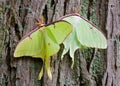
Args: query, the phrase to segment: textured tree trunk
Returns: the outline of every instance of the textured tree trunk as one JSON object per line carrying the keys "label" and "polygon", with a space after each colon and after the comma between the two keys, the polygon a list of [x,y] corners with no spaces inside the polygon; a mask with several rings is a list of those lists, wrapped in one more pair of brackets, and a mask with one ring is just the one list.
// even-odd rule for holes
{"label": "textured tree trunk", "polygon": [[[99,23],[99,26],[101,30],[104,34],[106,37],[107,39],[107,34],[106,25],[107,19],[108,5],[108,0],[97,0],[97,19]],[[101,56],[100,58],[101,60],[100,65],[101,63],[101,68],[100,69],[101,75],[98,75],[96,82],[97,80],[97,86],[102,86],[102,80],[104,76],[105,70],[106,72],[107,62],[107,49],[104,50],[100,50],[102,58]]]}
{"label": "textured tree trunk", "polygon": [[43,15],[45,18],[46,23],[49,23],[53,21],[54,20],[56,20],[62,16],[68,13],[72,13],[75,12],[74,8],[80,9],[80,0],[16,0],[10,0],[12,1],[7,0],[4,0],[0,1],[1,8],[5,10],[4,11],[2,17],[4,18],[3,21],[5,23],[1,24],[5,27],[5,36],[6,40],[4,40],[4,47],[2,51],[2,56],[0,64],[0,85],[5,86],[42,86],[40,85],[47,86],[65,86],[63,85],[70,86],[75,86],[79,85],[79,71],[79,67],[76,63],[76,66],[78,69],[74,70],[71,69],[70,66],[71,65],[70,60],[71,62],[70,58],[66,57],[63,61],[60,61],[60,57],[58,53],[58,55],[53,57],[51,61],[52,71],[53,75],[53,79],[51,80],[49,80],[47,75],[48,74],[44,73],[44,76],[41,81],[37,79],[37,76],[40,70],[42,62],[40,59],[33,59],[29,57],[24,57],[16,59],[13,57],[13,53],[16,45],[18,42],[22,37],[24,35],[30,31],[34,27],[35,23],[35,18],[39,18]]}
{"label": "textured tree trunk", "polygon": [[34,86],[41,85],[41,81],[38,81],[38,80],[37,76],[40,70],[40,69],[42,62],[40,59],[34,59],[25,57],[17,59],[13,58],[13,52],[15,48],[16,45],[23,35],[24,35],[30,31],[34,27],[35,23],[35,18],[39,18],[42,14],[44,8],[47,1],[45,0],[35,0],[37,1],[31,0],[2,0],[1,2],[0,0],[1,5],[1,9],[3,9],[3,23],[2,25],[4,28],[5,35],[4,44],[2,55],[2,59],[0,67],[0,84],[3,86]]}
{"label": "textured tree trunk", "polygon": [[[42,64],[42,60],[40,59],[35,59],[28,57],[24,57],[16,59],[13,57],[13,53],[16,45],[23,35],[27,34],[35,25],[35,18],[39,18],[42,16],[46,17],[45,18],[45,23],[49,23],[58,19],[62,16],[69,13],[76,13],[74,12],[80,13],[87,18],[95,23],[98,22],[100,26],[101,27],[103,32],[106,33],[105,28],[104,30],[106,19],[106,12],[107,0],[96,0],[98,1],[92,0],[1,0],[0,3],[0,29],[2,28],[4,33],[3,34],[0,30],[0,35],[3,35],[3,41],[2,43],[0,39],[0,43],[4,46],[0,48],[1,50],[2,48],[2,53],[0,56],[0,86],[52,86],[101,86],[101,76],[97,75],[95,76],[90,72],[92,71],[94,72],[93,68],[92,70],[92,65],[96,65],[95,61],[98,56],[96,54],[95,50],[89,50],[86,52],[81,52],[80,50],[76,51],[75,56],[75,64],[73,69],[71,69],[71,60],[68,54],[67,53],[62,61],[61,62],[60,58],[63,46],[61,44],[61,49],[59,53],[51,58],[51,67],[53,79],[49,80],[46,70],[43,77],[42,80],[38,80],[37,76],[40,71],[41,66]],[[97,14],[98,16],[98,21],[97,20],[96,22],[97,18],[94,18]],[[104,56],[103,55],[99,57],[106,57]],[[119,65],[119,62],[117,62],[117,65]],[[103,71],[103,68],[101,68],[100,73],[102,69]],[[94,12],[97,8],[98,10]],[[119,49],[118,47],[117,50]],[[102,64],[101,67],[103,66]],[[118,73],[117,71],[116,74]]]}
{"label": "textured tree trunk", "polygon": [[[80,72],[82,72],[81,77],[83,74],[82,83],[84,83],[80,85],[84,86],[82,85],[87,86],[102,86],[102,81],[103,75],[105,71],[106,65],[106,50],[100,50],[92,49],[88,49],[86,53],[86,50],[83,54],[84,58],[81,58],[81,67],[83,71]],[[101,31],[105,34],[106,37],[107,32],[105,26],[106,28],[106,22],[107,12],[108,0],[82,0],[82,7],[81,9],[82,15],[89,19],[89,20],[93,22],[100,27]],[[88,66],[87,67],[87,68],[84,67]],[[82,66],[83,64],[83,68]]]}
{"label": "textured tree trunk", "polygon": [[103,86],[120,86],[120,0],[109,0],[108,9],[107,25],[106,25],[108,41],[107,57],[107,68],[106,72],[104,76],[103,82]]}

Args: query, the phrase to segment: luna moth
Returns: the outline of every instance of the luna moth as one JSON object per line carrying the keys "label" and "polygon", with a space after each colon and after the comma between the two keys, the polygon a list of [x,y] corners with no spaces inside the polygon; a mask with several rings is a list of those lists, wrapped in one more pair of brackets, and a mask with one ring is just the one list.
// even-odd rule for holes
{"label": "luna moth", "polygon": [[89,47],[94,48],[98,48],[103,49],[107,48],[107,41],[105,37],[101,31],[100,31],[98,27],[89,21],[78,14],[71,14],[67,15],[61,18],[61,19],[66,21],[70,23],[71,23],[72,27],[73,25],[73,30],[71,34],[70,32],[70,34],[65,40],[63,43],[64,45],[64,49],[61,57],[63,60],[64,55],[69,51],[70,56],[72,59],[72,63],[71,67],[73,67],[74,61],[74,54],[76,50],[80,48],[80,49],[84,49]]}
{"label": "luna moth", "polygon": [[[14,57],[15,57],[30,56],[34,58],[40,58],[45,62],[45,66],[47,70],[47,73],[50,79],[52,79],[52,75],[51,73],[49,60],[51,55],[52,56],[54,55],[59,51],[60,47],[59,44],[61,44],[70,33],[71,32],[73,27],[72,26],[70,23],[64,20],[58,20],[60,21],[56,21],[52,23],[36,27],[36,28],[22,38],[20,42],[18,43],[14,52]],[[42,68],[38,76],[39,81],[43,75],[43,65]]]}
{"label": "luna moth", "polygon": [[[73,67],[74,61],[74,52],[77,50],[75,49],[91,47],[97,48],[101,48],[103,49],[107,48],[107,44],[106,39],[102,33],[98,29],[95,25],[79,15],[80,14],[69,14],[71,15],[67,15],[59,19],[61,20],[54,22],[50,24],[45,25],[38,27],[29,33],[25,36],[23,38],[18,44],[15,50],[14,55],[15,57],[26,56],[31,56],[34,58],[41,58],[45,63],[48,75],[51,80],[52,76],[50,69],[49,60],[50,56],[51,56],[55,54],[59,51],[60,48],[59,43],[60,45],[63,41],[64,47],[64,51],[63,49],[62,58],[69,50],[70,55],[72,58],[73,63],[72,65]],[[39,74],[39,78],[40,80],[43,74],[43,66]],[[72,30],[73,28],[73,32]]]}

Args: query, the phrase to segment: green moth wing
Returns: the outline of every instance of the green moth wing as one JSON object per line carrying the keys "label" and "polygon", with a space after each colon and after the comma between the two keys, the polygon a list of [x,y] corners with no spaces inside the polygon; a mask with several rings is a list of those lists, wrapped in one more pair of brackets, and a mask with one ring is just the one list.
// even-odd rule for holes
{"label": "green moth wing", "polygon": [[[61,21],[57,21],[50,24],[44,25],[42,27],[38,27],[29,33],[24,37],[23,37],[16,47],[15,51],[14,52],[14,57],[29,56],[33,57],[34,58],[40,58],[44,61],[43,62],[45,61],[45,63],[48,75],[50,79],[52,79],[52,75],[50,69],[50,64],[49,62],[50,56],[54,55],[58,52],[60,48],[59,44],[61,44],[70,33],[72,31],[72,27],[71,24],[63,20],[59,20]],[[38,77],[40,80],[43,74],[43,68],[42,66],[41,72],[40,72]]]}
{"label": "green moth wing", "polygon": [[[73,27],[74,28],[72,32],[63,43],[65,48],[64,49],[62,55],[62,59],[64,55],[64,54],[68,52],[69,51],[71,57],[73,62],[72,66],[73,68],[74,60],[74,53],[78,48],[82,48],[81,49],[89,47],[94,48],[98,48],[103,49],[107,48],[107,41],[105,37],[101,31],[99,30],[98,30],[97,26],[94,25],[94,24],[82,17],[78,14],[69,14],[71,15],[67,15],[64,17],[62,19],[70,23],[71,23],[71,24]],[[69,40],[69,45],[68,43]]]}
{"label": "green moth wing", "polygon": [[63,20],[65,20],[73,25],[74,30],[75,29],[77,37],[81,44],[88,47],[92,47],[105,49],[107,46],[106,38],[105,37],[101,31],[99,31],[97,26],[96,26],[92,23],[84,18],[77,14],[75,14],[64,18]]}
{"label": "green moth wing", "polygon": [[[24,39],[20,39],[22,40],[18,43],[14,52],[14,57],[28,56],[37,57],[35,58],[39,57],[37,58],[44,57],[44,53],[42,52],[45,52],[44,47],[44,40],[46,39],[43,38],[43,34],[39,29],[34,32],[24,37],[22,38]],[[42,30],[44,27],[41,27]]]}

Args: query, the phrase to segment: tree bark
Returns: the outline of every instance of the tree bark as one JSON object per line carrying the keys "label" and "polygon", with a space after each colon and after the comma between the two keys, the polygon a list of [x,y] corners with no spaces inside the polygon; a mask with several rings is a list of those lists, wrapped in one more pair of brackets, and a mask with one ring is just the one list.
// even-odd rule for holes
{"label": "tree bark", "polygon": [[[67,85],[65,86],[72,85],[79,85],[79,75],[76,75],[80,73],[77,71],[76,70],[77,74],[70,68],[69,58],[66,57],[64,61],[60,61],[60,56],[54,56],[52,61],[54,60],[54,62],[52,62],[51,63],[53,74],[53,79],[51,82],[48,78],[47,74],[45,72],[43,79],[39,81],[38,79],[37,81],[37,76],[40,70],[39,70],[41,66],[42,62],[40,59],[33,59],[29,57],[24,57],[16,59],[13,57],[13,53],[16,45],[18,42],[22,37],[24,35],[30,31],[34,26],[35,22],[35,18],[39,18],[43,15],[45,17],[45,21],[48,23],[52,22],[52,21],[56,20],[67,13],[71,13],[75,12],[74,9],[75,8],[81,9],[80,8],[80,0],[47,0],[22,0],[14,1],[16,0],[8,1],[10,0],[6,1],[2,0],[4,1],[0,1],[3,5],[5,15],[3,16],[4,18],[5,29],[6,35],[7,40],[3,40],[5,41],[3,50],[2,51],[2,56],[0,68],[0,84],[3,86],[36,86],[40,85],[47,86],[60,86]],[[73,79],[73,74],[76,74]],[[61,70],[64,69],[66,70]],[[78,79],[75,78],[77,77]]]}
{"label": "tree bark", "polygon": [[106,72],[104,76],[103,82],[103,86],[120,86],[120,26],[119,28],[120,24],[120,9],[119,11],[120,5],[120,0],[109,0],[108,9],[107,25],[106,25],[108,41],[107,57],[107,68]]}
{"label": "tree bark", "polygon": [[[38,74],[40,70],[42,64],[42,60],[40,59],[34,59],[29,57],[25,57],[19,58],[17,59],[13,57],[13,54],[15,47],[20,39],[27,33],[32,30],[32,29],[35,25],[35,18],[39,18],[42,16],[46,17],[45,18],[45,23],[49,23],[53,21],[57,20],[62,16],[66,14],[78,12],[76,13],[82,13],[90,20],[92,20],[94,16],[93,14],[97,15],[92,11],[97,7],[100,8],[103,8],[96,13],[99,13],[98,22],[100,22],[100,27],[103,28],[105,27],[105,23],[106,19],[105,20],[106,14],[104,8],[106,5],[103,0],[99,0],[98,0],[99,5],[96,6],[97,2],[98,1],[90,0],[86,0],[87,3],[88,4],[84,3],[85,0],[1,0],[0,3],[0,13],[2,8],[3,11],[0,15],[0,20],[1,18],[3,22],[0,21],[0,28],[2,27],[4,32],[3,43],[4,47],[1,48],[2,52],[0,60],[0,85],[5,86],[81,86],[96,86],[99,82],[101,85],[101,76],[100,78],[96,75],[97,79],[94,78],[90,71],[91,69],[91,65],[92,65],[96,57],[96,53],[92,50],[82,53],[80,50],[76,51],[75,56],[75,64],[73,69],[70,68],[71,64],[71,60],[68,54],[66,54],[62,62],[60,58],[61,54],[63,45],[61,45],[61,49],[58,53],[58,54],[52,57],[51,60],[51,67],[53,79],[49,80],[46,70],[43,77],[42,80],[38,80]],[[82,8],[81,8],[82,4],[86,4],[83,8],[86,8],[83,13]],[[86,61],[89,60],[85,58],[90,58],[90,61]],[[105,29],[102,31],[106,33]],[[120,71],[116,70],[118,71],[116,74]],[[102,1],[101,5],[100,3]],[[116,49],[119,50],[119,48]],[[119,63],[118,61],[117,64]]]}
{"label": "tree bark", "polygon": [[1,83],[0,84],[3,86],[31,86],[40,85],[40,82],[42,81],[38,81],[37,75],[38,75],[40,67],[40,64],[42,64],[42,60],[41,62],[39,58],[38,60],[35,59],[23,57],[24,58],[15,59],[13,56],[13,52],[15,48],[16,45],[23,35],[24,35],[30,31],[34,26],[35,22],[35,18],[39,18],[42,14],[42,12],[44,8],[46,1],[47,0],[35,0],[37,1],[31,0],[11,0],[12,1],[2,0],[4,1],[0,1],[3,5],[2,4],[2,9],[5,9],[3,13],[4,13],[3,17],[4,19],[4,29],[5,33],[4,46],[2,54],[2,60],[0,70],[0,79]]}

